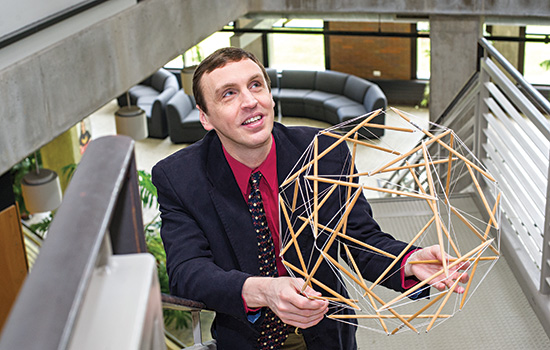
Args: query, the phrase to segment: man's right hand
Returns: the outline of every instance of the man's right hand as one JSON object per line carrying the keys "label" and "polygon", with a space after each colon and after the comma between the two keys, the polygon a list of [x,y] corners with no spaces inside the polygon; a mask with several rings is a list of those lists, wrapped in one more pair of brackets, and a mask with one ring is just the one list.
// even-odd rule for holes
{"label": "man's right hand", "polygon": [[328,310],[328,301],[319,299],[312,299],[307,296],[319,297],[322,295],[308,286],[302,294],[301,289],[305,281],[302,279],[287,277],[270,278],[268,277],[250,277],[245,281],[242,291],[242,296],[248,307],[252,309],[262,307],[269,307],[281,320],[287,324],[304,329],[315,325],[321,321]]}

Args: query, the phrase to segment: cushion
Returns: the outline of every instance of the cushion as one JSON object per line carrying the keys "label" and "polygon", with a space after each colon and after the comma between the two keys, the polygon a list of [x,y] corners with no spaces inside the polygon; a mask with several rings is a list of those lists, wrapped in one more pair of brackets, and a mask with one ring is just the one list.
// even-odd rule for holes
{"label": "cushion", "polygon": [[333,71],[318,71],[315,82],[315,90],[317,90],[331,93],[341,95],[343,94],[345,84],[347,79],[349,75],[344,73]]}
{"label": "cushion", "polygon": [[152,115],[152,107],[154,102],[156,98],[156,96],[142,96],[144,97],[140,97],[137,103],[137,106],[144,110],[147,117],[150,118]]}
{"label": "cushion", "polygon": [[129,89],[129,94],[134,98],[138,99],[144,96],[156,96],[160,93],[159,92],[153,88],[149,86],[143,85],[135,85]]}
{"label": "cushion", "polygon": [[313,91],[304,96],[304,101],[306,105],[310,104],[313,105],[320,106],[322,107],[325,101],[335,98],[339,97],[338,96],[337,94],[329,93],[322,91]]}
{"label": "cushion", "polygon": [[383,92],[378,86],[373,84],[367,91],[364,98],[363,104],[369,112],[374,110],[381,109],[385,110],[387,106],[387,100]]}
{"label": "cushion", "polygon": [[[151,86],[159,92],[165,89],[165,80],[172,76],[175,80],[175,76],[171,73],[164,69],[160,69],[152,75],[151,82]],[[176,82],[177,84],[177,80],[176,78]]]}
{"label": "cushion", "polygon": [[347,106],[360,105],[360,104],[344,96],[339,96],[325,101],[323,105],[325,109],[326,109],[330,111],[336,112],[339,108]]}
{"label": "cushion", "polygon": [[364,96],[368,89],[374,84],[363,79],[359,78],[355,76],[349,76],[344,87],[343,95],[359,103],[363,103]]}
{"label": "cushion", "polygon": [[312,90],[286,88],[280,90],[279,95],[279,100],[283,101],[294,102],[303,102],[304,97],[308,94],[312,92]]}
{"label": "cushion", "polygon": [[283,70],[281,74],[280,83],[280,88],[303,89],[313,90],[315,85],[315,79],[317,72],[315,71],[291,70]]}

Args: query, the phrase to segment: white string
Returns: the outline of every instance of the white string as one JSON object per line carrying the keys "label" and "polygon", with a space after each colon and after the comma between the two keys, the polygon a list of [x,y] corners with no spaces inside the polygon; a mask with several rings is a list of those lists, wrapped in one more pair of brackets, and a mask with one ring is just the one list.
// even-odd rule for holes
{"label": "white string", "polygon": [[[352,275],[360,279],[345,252],[343,254],[344,245],[348,245],[354,256],[366,253],[379,258],[383,255],[368,248],[355,244],[341,237],[334,238],[331,231],[339,227],[340,233],[344,233],[343,226],[344,215],[356,192],[368,191],[361,188],[353,188],[348,199],[348,186],[339,186],[330,196],[329,201],[339,200],[341,206],[331,217],[320,220],[316,238],[308,256],[303,257],[306,267],[306,274],[310,274],[320,257],[336,277],[339,284],[345,288],[349,297],[361,310],[353,310],[360,315],[376,315],[376,311],[382,307],[381,301],[376,301],[374,306],[363,288],[326,257],[324,252],[332,237],[334,241],[330,248],[340,250],[346,261],[339,259],[339,263]],[[451,240],[442,232],[446,251],[451,255],[455,253],[450,241],[453,241],[460,256],[475,248],[457,233],[462,230],[475,235],[469,228],[464,229],[465,224],[450,210],[452,206],[483,238],[488,223],[484,219],[453,206],[453,195],[458,182],[453,182],[448,196],[446,192],[447,162],[442,163],[439,167],[435,162],[448,160],[450,151],[439,145],[438,155],[428,153],[428,168],[432,175],[434,190],[437,196],[436,207],[440,222],[445,228]],[[315,201],[312,181],[304,179],[314,174],[314,143],[312,142],[288,175],[287,180],[297,172],[302,171],[296,178],[281,189],[281,204],[290,212],[294,196],[295,182],[300,181],[299,200],[300,204],[290,215],[294,232],[303,225],[302,217],[308,220],[309,229],[314,232]],[[422,195],[422,191],[404,185],[390,182],[388,173],[373,174],[374,170],[383,167],[400,154],[408,152],[405,138],[393,137],[383,137],[367,141],[372,144],[391,150],[390,154],[371,148],[378,159],[369,159],[374,167],[358,180],[358,184],[364,186],[363,178],[374,178],[378,183],[387,184],[399,191]],[[392,125],[410,129],[415,133],[419,133],[419,139],[424,135],[423,126],[427,122],[405,112],[399,111],[412,120],[409,122],[393,113],[384,112],[386,119],[392,118]],[[462,308],[468,302],[496,262],[496,260],[477,261],[476,272]],[[371,114],[366,114],[319,132],[316,138],[329,138],[325,133],[329,132],[344,135]],[[397,313],[412,314],[410,310],[419,309],[428,302],[403,298],[388,306]],[[458,137],[455,133],[451,132],[454,139],[453,149],[469,159],[481,169],[489,172]],[[339,174],[316,174],[321,178],[347,181],[351,178],[347,169],[352,168],[351,153],[345,161]],[[450,178],[457,179],[463,175],[471,179],[464,162],[453,156]],[[432,223],[426,232],[414,243],[418,246],[436,243],[436,224]],[[459,310],[463,295],[456,294],[444,305],[442,313],[453,315]],[[385,333],[378,318],[372,319],[358,319],[359,326],[373,331]],[[382,318],[390,333],[396,327],[400,333],[411,329],[397,318]],[[328,317],[337,315],[344,309],[354,309],[346,303],[330,299]],[[443,296],[440,300],[423,313],[432,316],[447,296],[447,291],[438,292],[432,288],[431,299]],[[389,273],[371,290],[376,296],[384,294],[382,284],[396,273],[400,273],[401,266],[397,266],[393,273]],[[317,202],[321,203],[333,188],[331,183],[324,184],[320,182]],[[411,322],[415,328],[428,328],[432,318],[416,318]],[[448,130],[443,126],[428,122],[430,133],[437,135]],[[500,234],[493,227],[489,236],[497,238],[491,245],[498,250],[500,246]],[[423,153],[421,148],[411,157],[424,164]],[[281,234],[284,248],[291,242],[291,235],[287,233]],[[473,254],[472,258],[491,253],[486,246],[482,251]],[[383,296],[382,300],[385,304],[400,294],[396,292],[392,297]],[[307,279],[288,268],[289,276]],[[434,328],[449,318],[442,317],[435,320]],[[371,138],[375,135],[368,131],[369,135],[365,135],[365,129],[361,127],[359,134]],[[313,284],[313,288],[328,296],[328,292]],[[349,319],[335,319],[335,321],[353,324]],[[321,157],[318,161],[320,172],[325,158]],[[418,176],[423,167],[411,169]],[[402,132],[388,129],[385,135]],[[492,191],[498,193],[498,184],[494,183]],[[469,269],[461,273],[471,272],[474,263],[471,261]],[[382,315],[391,315],[388,310],[380,310]],[[496,220],[500,223],[500,211],[497,211]],[[346,141],[350,150],[354,144],[350,141]],[[398,167],[402,162],[398,162],[388,167]],[[373,281],[365,281],[370,289]],[[430,195],[430,190],[425,187],[426,194]],[[306,235],[310,231],[304,231],[300,235]],[[437,167],[444,169],[440,174]],[[318,149],[319,155],[325,149]],[[410,173],[408,169],[401,170]],[[293,244],[289,249],[295,249]],[[416,187],[414,180],[411,184]]]}

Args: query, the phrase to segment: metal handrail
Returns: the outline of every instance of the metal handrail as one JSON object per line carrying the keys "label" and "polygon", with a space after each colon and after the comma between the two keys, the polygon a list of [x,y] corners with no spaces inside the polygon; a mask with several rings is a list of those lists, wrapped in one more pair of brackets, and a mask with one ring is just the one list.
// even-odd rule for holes
{"label": "metal handrail", "polygon": [[65,197],[55,216],[34,267],[24,284],[10,314],[0,339],[0,349],[63,349],[67,347],[94,268],[105,263],[105,252],[120,253],[134,253],[146,251],[135,163],[133,139],[122,136],[108,136],[91,142],[65,193]]}
{"label": "metal handrail", "polygon": [[[538,91],[528,82],[525,79],[509,61],[484,38],[480,38],[477,43],[492,57],[499,63],[506,72],[512,76],[515,80],[532,98],[546,113],[550,114],[550,102]],[[550,127],[546,126],[546,129],[550,131]]]}

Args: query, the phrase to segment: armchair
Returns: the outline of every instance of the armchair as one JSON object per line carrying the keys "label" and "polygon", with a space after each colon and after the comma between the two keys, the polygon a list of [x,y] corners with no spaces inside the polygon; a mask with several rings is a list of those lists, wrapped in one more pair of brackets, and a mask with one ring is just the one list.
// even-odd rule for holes
{"label": "armchair", "polygon": [[[166,104],[179,88],[177,78],[171,73],[162,68],[140,83],[129,89],[130,103],[136,105],[145,111],[147,118],[147,122],[149,137],[158,138],[165,138],[168,134],[168,130],[165,111]],[[118,103],[120,107],[127,106],[126,93],[118,98]]]}

